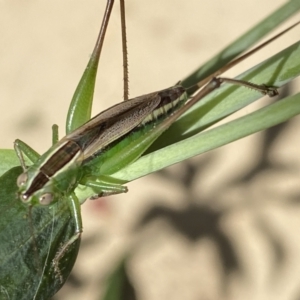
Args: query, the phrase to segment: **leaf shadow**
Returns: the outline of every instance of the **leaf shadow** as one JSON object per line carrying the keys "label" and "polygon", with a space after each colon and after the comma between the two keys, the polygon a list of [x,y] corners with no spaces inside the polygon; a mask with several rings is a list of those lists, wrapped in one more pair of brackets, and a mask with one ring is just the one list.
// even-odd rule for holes
{"label": "leaf shadow", "polygon": [[[163,220],[177,233],[184,236],[190,243],[195,243],[202,239],[209,239],[214,242],[222,265],[221,273],[224,293],[226,293],[231,275],[236,274],[241,277],[246,274],[235,245],[230,237],[222,227],[221,221],[234,211],[241,208],[251,209],[251,205],[249,206],[242,198],[240,203],[229,206],[219,205],[222,198],[222,194],[226,193],[232,188],[242,186],[246,192],[251,189],[253,184],[262,173],[266,171],[277,172],[284,172],[289,171],[294,167],[286,164],[275,162],[271,159],[270,154],[289,125],[289,121],[271,128],[262,133],[262,137],[255,163],[247,169],[245,173],[235,179],[232,179],[217,188],[211,199],[204,199],[199,195],[193,195],[192,190],[193,183],[196,176],[201,178],[201,174],[209,165],[214,158],[213,154],[207,155],[205,160],[201,165],[195,166],[189,161],[184,163],[185,170],[184,175],[171,172],[167,170],[160,171],[158,175],[172,182],[177,186],[184,186],[185,199],[181,199],[181,203],[187,203],[183,208],[179,209],[156,204],[143,214],[133,229],[136,232],[141,231],[151,223],[157,220]],[[258,231],[263,237],[271,250],[274,258],[273,268],[274,280],[287,261],[288,257],[287,249],[283,241],[274,234],[267,222],[258,214],[255,220],[255,226]],[[299,205],[299,201],[294,197],[293,199],[285,199],[287,205]],[[290,94],[289,87],[285,87],[281,93],[281,97],[283,98]],[[155,199],[156,203],[164,202],[159,199]]]}

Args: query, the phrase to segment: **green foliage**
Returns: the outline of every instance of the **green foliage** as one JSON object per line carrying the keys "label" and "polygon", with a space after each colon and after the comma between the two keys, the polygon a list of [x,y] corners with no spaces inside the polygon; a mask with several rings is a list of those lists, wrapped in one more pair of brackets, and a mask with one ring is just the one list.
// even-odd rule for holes
{"label": "green foliage", "polygon": [[135,292],[133,287],[128,276],[126,269],[126,258],[124,258],[116,267],[106,280],[107,286],[107,288],[105,292],[103,297],[100,299],[107,300],[135,300],[136,298]]}
{"label": "green foliage", "polygon": [[64,201],[61,201],[50,208],[40,207],[35,207],[29,212],[28,207],[24,206],[17,196],[17,192],[16,179],[22,170],[19,166],[10,170],[0,177],[0,238],[1,242],[0,261],[0,299],[48,299],[57,292],[66,280],[75,262],[79,248],[79,241],[72,245],[60,263],[61,279],[54,270],[52,262],[59,248],[74,234],[74,223],[69,211],[68,207]]}
{"label": "green foliage", "polygon": [[[52,263],[60,247],[74,234],[74,223],[66,203],[63,199],[51,207],[33,207],[31,211],[21,203],[17,196],[16,178],[22,172],[13,149],[0,151],[0,250],[0,299],[48,299],[58,291],[65,281],[75,262],[79,247],[80,241],[76,241],[69,249],[60,262],[59,266],[61,278],[55,271]],[[239,88],[226,85],[201,101],[171,127],[152,147],[143,157],[114,174],[114,178],[127,182],[193,156],[226,144],[242,137],[285,121],[300,113],[300,94],[292,96],[266,107],[246,116],[210,130],[200,133],[215,123],[259,98],[259,94],[244,88]],[[182,82],[186,85],[191,85],[241,53],[300,8],[300,2],[294,0],[289,2],[210,61],[205,65],[200,67],[189,77]],[[281,86],[300,75],[300,44],[299,42],[245,73],[239,77],[253,82]],[[91,109],[96,72],[86,72],[81,80],[76,93],[76,99],[71,104],[67,121],[67,131],[71,130],[88,119]],[[126,274],[123,262],[111,279],[107,296],[116,289],[120,290]],[[117,293],[106,299],[122,299],[122,293]],[[89,197],[89,190],[84,190],[80,193],[82,199]],[[143,135],[136,143],[142,143],[145,138]],[[113,155],[119,155],[123,153],[115,153],[108,159],[114,159]],[[90,70],[95,70],[96,65],[92,65]],[[151,139],[151,133],[146,138]],[[97,60],[91,63],[97,64]]]}

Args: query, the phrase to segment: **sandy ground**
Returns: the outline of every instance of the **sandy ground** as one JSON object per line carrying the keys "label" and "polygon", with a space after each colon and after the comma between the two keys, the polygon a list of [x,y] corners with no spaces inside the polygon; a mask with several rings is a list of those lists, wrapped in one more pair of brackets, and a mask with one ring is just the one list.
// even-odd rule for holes
{"label": "sandy ground", "polygon": [[[169,299],[204,300],[231,299],[300,299],[300,186],[299,132],[300,122],[299,116],[284,126],[242,140],[170,168],[165,171],[129,184],[130,193],[102,201],[85,203],[82,209],[84,228],[82,247],[70,280],[54,299],[100,299],[104,289],[104,279],[126,251],[133,253],[127,267],[130,279],[135,288],[137,300]],[[91,53],[105,6],[105,0],[75,1],[11,1],[0,1],[0,62],[1,148],[11,148],[14,138],[20,138],[41,153],[49,147],[51,140],[51,124],[59,123],[61,136],[64,131],[64,121],[69,101]],[[284,2],[279,0],[225,1],[209,0],[163,0],[126,0],[127,11],[130,77],[130,93],[132,97],[170,86],[182,78]],[[116,2],[102,56],[95,98],[94,113],[122,100],[122,69],[118,7]],[[296,41],[300,32],[299,27],[235,69],[229,75],[237,75],[243,70]],[[298,14],[290,23],[300,18]]]}

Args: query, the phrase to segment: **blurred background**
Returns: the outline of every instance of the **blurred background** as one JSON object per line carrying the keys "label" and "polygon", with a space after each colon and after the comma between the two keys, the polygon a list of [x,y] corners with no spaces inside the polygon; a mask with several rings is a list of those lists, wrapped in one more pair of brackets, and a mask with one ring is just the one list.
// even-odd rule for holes
{"label": "blurred background", "polygon": [[[210,300],[227,299],[300,299],[300,175],[299,138],[300,118],[296,117],[289,122],[200,156],[129,184],[129,194],[86,202],[82,207],[84,230],[79,256],[68,282],[54,298],[56,300],[101,299],[106,287],[106,278],[127,254],[125,269],[132,286],[125,299],[155,300],[160,299]],[[64,135],[65,118],[70,100],[94,46],[106,3],[102,0],[76,1],[19,1],[0,1],[0,99],[1,115],[0,148],[11,148],[16,138],[22,139],[40,153],[46,151],[51,143],[51,127],[54,122],[60,126],[60,136]],[[129,60],[130,96],[134,97],[173,85],[285,2],[280,0],[225,1],[217,0],[161,0],[126,0]],[[119,12],[119,4],[116,0],[100,62],[93,115],[122,100],[122,61]],[[231,71],[226,75],[235,76],[298,40],[300,29],[296,28]],[[281,96],[299,90],[299,80],[281,90]],[[269,103],[270,99],[265,99],[238,113],[235,117]],[[277,31],[300,19],[298,14],[283,25]]]}

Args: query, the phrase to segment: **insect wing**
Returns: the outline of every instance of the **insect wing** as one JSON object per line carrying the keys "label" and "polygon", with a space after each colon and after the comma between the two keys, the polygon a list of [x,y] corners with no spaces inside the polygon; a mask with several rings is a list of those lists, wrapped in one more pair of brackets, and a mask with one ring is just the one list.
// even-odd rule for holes
{"label": "insect wing", "polygon": [[63,140],[74,140],[82,148],[83,154],[81,159],[85,160],[99,152],[110,144],[110,143],[123,136],[141,123],[159,104],[161,99],[158,93],[151,93],[128,101],[119,103],[97,115],[86,123],[68,135],[63,138]]}

